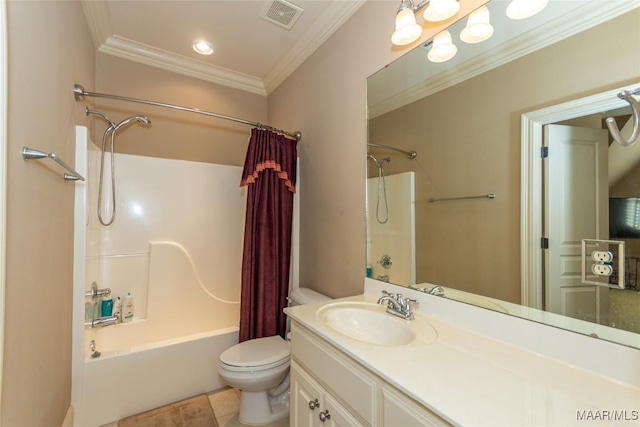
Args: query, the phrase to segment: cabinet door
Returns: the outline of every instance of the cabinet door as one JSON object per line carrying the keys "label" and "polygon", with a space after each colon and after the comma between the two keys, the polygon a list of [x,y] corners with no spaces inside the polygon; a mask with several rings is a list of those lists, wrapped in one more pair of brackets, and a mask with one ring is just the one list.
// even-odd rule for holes
{"label": "cabinet door", "polygon": [[292,361],[291,366],[291,388],[290,425],[299,427],[322,426],[318,414],[324,409],[324,392],[321,386],[314,381],[299,365]]}
{"label": "cabinet door", "polygon": [[[328,394],[325,394],[325,401],[324,410],[325,420],[322,425],[328,427],[364,427],[364,425],[351,415],[351,413]],[[318,414],[319,420],[321,416]]]}

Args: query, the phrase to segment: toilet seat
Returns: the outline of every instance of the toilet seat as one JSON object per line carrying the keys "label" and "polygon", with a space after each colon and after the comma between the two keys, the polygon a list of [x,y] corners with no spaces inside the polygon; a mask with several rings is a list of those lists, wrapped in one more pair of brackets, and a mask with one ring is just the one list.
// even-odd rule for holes
{"label": "toilet seat", "polygon": [[220,357],[224,369],[231,371],[254,371],[265,370],[273,368],[289,362],[290,354],[289,347],[286,341],[279,336],[263,338],[250,340],[237,344],[223,352]]}

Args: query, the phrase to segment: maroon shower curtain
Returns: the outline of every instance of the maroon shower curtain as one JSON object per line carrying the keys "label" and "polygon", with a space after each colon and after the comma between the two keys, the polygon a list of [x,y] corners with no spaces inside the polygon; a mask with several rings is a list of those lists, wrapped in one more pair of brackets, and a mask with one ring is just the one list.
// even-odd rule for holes
{"label": "maroon shower curtain", "polygon": [[293,203],[296,175],[297,142],[286,137],[267,130],[253,129],[246,157],[241,184],[248,187],[243,251],[240,326],[240,342],[251,339],[279,335],[285,337],[286,319],[282,309],[287,306],[287,296],[289,280]]}

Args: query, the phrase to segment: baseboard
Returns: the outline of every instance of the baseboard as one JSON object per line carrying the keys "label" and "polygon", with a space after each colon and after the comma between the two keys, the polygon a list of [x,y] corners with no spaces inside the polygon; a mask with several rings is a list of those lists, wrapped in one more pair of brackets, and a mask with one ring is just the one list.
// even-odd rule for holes
{"label": "baseboard", "polygon": [[74,412],[72,406],[70,406],[66,414],[65,419],[64,419],[61,427],[73,427]]}

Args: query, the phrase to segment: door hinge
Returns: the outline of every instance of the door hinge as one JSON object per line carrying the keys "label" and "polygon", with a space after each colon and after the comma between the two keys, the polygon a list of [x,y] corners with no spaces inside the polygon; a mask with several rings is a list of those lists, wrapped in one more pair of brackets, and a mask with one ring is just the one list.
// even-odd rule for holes
{"label": "door hinge", "polygon": [[547,146],[543,146],[545,147],[541,147],[541,158],[548,158],[549,154],[549,147]]}
{"label": "door hinge", "polygon": [[544,249],[548,249],[549,247],[549,239],[545,237],[542,237],[541,240],[541,248]]}

